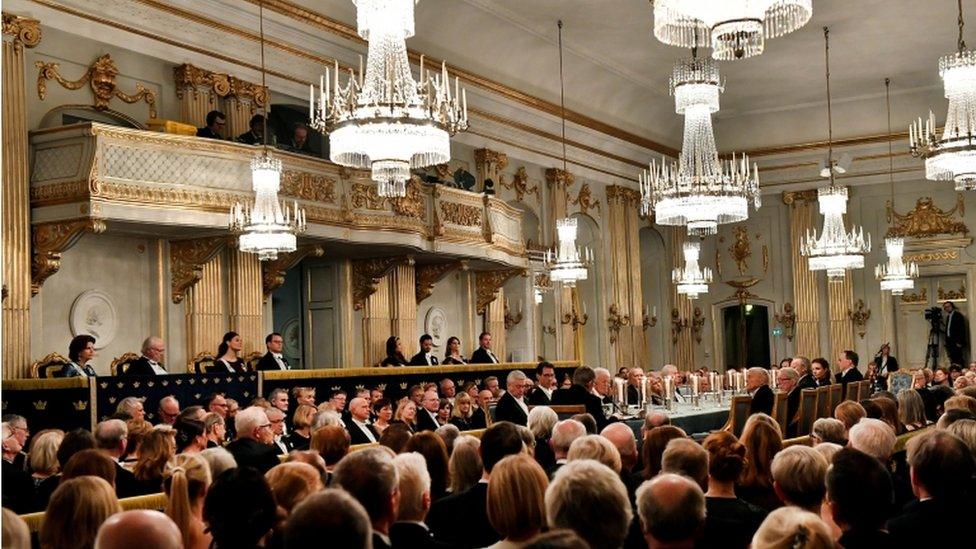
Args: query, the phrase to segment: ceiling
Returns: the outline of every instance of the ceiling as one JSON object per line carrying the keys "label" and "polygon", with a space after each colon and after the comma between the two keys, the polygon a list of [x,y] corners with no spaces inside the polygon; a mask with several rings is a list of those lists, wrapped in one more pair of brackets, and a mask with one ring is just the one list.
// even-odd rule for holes
{"label": "ceiling", "polygon": [[[938,58],[956,48],[956,3],[951,0],[815,0],[813,19],[799,31],[767,42],[762,56],[720,64],[727,86],[715,125],[720,150],[753,149],[826,139],[823,25],[831,27],[831,71],[835,137],[853,137],[885,133],[883,78],[892,78],[892,129],[902,131],[910,119],[934,109],[938,119],[945,116],[945,103],[937,70]],[[672,147],[680,147],[682,118],[675,114],[667,91],[672,62],[690,52],[660,43],[652,36],[653,9],[647,0],[421,0],[416,7],[416,35],[407,46],[546,101],[559,103],[558,52],[556,45],[556,19],[564,20],[566,103],[567,108]],[[355,27],[355,7],[351,0],[291,0],[300,6]],[[966,34],[976,45],[975,29]]]}

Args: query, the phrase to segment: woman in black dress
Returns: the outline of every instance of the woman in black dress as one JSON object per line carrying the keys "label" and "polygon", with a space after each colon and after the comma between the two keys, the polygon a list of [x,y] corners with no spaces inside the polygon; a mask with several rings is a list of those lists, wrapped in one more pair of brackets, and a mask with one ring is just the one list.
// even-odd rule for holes
{"label": "woman in black dress", "polygon": [[403,354],[403,350],[402,343],[399,338],[395,336],[388,337],[386,344],[386,351],[387,355],[381,363],[381,367],[393,367],[406,366],[408,362]]}
{"label": "woman in black dress", "polygon": [[466,360],[463,356],[460,349],[461,346],[459,338],[453,336],[448,339],[446,355],[442,363],[445,365],[454,365],[467,364]]}
{"label": "woman in black dress", "polygon": [[212,366],[208,366],[206,371],[209,373],[213,372],[222,373],[226,372],[237,373],[241,373],[245,371],[246,367],[244,362],[240,355],[243,349],[243,341],[240,335],[232,331],[225,334],[219,347],[217,353],[217,358]]}

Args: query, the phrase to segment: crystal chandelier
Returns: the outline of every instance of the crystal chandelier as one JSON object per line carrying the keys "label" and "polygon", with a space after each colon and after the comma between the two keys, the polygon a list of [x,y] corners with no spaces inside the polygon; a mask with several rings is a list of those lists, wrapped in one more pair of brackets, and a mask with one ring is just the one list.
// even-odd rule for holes
{"label": "crystal chandelier", "polygon": [[807,23],[812,16],[812,0],[652,0],[654,7],[654,35],[664,43],[675,46],[690,48],[709,43],[713,50],[712,57],[717,60],[731,60],[751,57],[763,53],[766,38],[771,39],[793,32]]}
{"label": "crystal chandelier", "polygon": [[548,269],[550,281],[559,282],[571,287],[578,281],[587,279],[588,273],[587,267],[593,260],[592,250],[585,248],[581,248],[576,245],[577,231],[577,219],[572,217],[556,220],[556,226],[558,242],[558,246],[554,254],[552,250],[546,250],[544,261]]}
{"label": "crystal chandelier", "polygon": [[[273,156],[267,146],[267,112],[265,108],[262,151],[251,160],[252,188],[255,194],[253,205],[247,208],[238,201],[233,205],[230,212],[229,228],[234,233],[239,235],[239,249],[244,252],[257,254],[261,261],[277,259],[278,254],[292,252],[297,248],[297,234],[305,232],[306,222],[304,209],[299,208],[296,200],[291,211],[278,202],[278,196],[282,167],[281,161]],[[264,62],[263,1],[259,4],[260,20],[262,86],[266,88]]]}
{"label": "crystal chandelier", "polygon": [[937,130],[934,115],[931,110],[923,126],[921,118],[910,125],[910,149],[912,154],[925,160],[926,178],[935,181],[954,181],[957,191],[976,189],[976,53],[967,49],[963,36],[962,2],[958,2],[958,51],[941,57],[939,64],[939,71],[944,83],[944,94],[949,102],[945,126],[940,135]]}
{"label": "crystal chandelier", "polygon": [[455,77],[453,94],[445,63],[432,74],[424,69],[423,57],[420,62],[419,82],[414,80],[409,63],[405,40],[414,35],[414,0],[352,0],[357,8],[358,33],[368,44],[365,75],[361,67],[358,76],[351,71],[345,87],[340,84],[338,63],[320,79],[317,102],[314,87],[310,85],[309,114],[311,125],[318,130],[330,133],[330,159],[337,164],[360,169],[370,169],[380,197],[404,197],[411,169],[446,163],[450,160],[450,135],[468,128],[466,94]]}
{"label": "crystal chandelier", "polygon": [[672,273],[672,279],[679,294],[686,295],[688,299],[697,299],[699,295],[708,292],[708,286],[713,280],[711,268],[699,266],[700,248],[700,242],[694,241],[686,241],[683,245],[683,253],[685,264],[683,268],[675,268]]}
{"label": "crystal chandelier", "polygon": [[641,214],[647,217],[653,209],[657,223],[664,225],[686,225],[689,235],[702,237],[716,233],[718,224],[739,222],[748,218],[750,198],[757,209],[761,204],[757,166],[743,154],[724,161],[719,159],[712,128],[711,114],[719,110],[719,95],[724,89],[720,81],[718,68],[710,59],[693,57],[676,62],[671,80],[671,91],[675,98],[676,112],[685,116],[683,144],[678,163],[651,160],[649,170],[639,175],[639,184],[641,192]]}
{"label": "crystal chandelier", "polygon": [[810,271],[826,270],[829,281],[843,280],[845,274],[845,269],[864,268],[864,255],[870,252],[871,244],[870,233],[865,240],[863,227],[853,227],[849,234],[846,230],[843,217],[847,212],[848,192],[846,187],[835,186],[832,150],[832,120],[829,63],[829,30],[824,26],[826,68],[828,125],[828,146],[829,186],[818,188],[818,200],[820,211],[824,217],[823,230],[819,237],[815,230],[808,230],[806,235],[801,239],[800,246],[801,255],[807,257]]}

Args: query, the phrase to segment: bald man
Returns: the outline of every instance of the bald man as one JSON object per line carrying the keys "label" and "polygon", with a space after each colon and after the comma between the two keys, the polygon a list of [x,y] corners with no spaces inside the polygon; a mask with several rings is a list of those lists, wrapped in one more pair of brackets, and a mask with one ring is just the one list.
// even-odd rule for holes
{"label": "bald man", "polygon": [[626,423],[618,422],[607,425],[599,434],[609,441],[617,450],[621,459],[621,466],[620,477],[627,489],[630,500],[634,501],[636,489],[643,479],[638,467],[639,455],[634,432]]}
{"label": "bald man", "polygon": [[180,530],[170,518],[161,512],[149,510],[134,510],[118,513],[109,517],[99,529],[94,545],[95,549],[127,549],[133,547],[150,547],[154,549],[183,549],[183,540]]}
{"label": "bald man", "polygon": [[379,436],[372,426],[368,424],[370,413],[370,407],[368,402],[365,398],[357,397],[352,399],[348,407],[351,421],[345,424],[350,436],[350,444],[363,444],[375,442],[379,441]]}
{"label": "bald man", "polygon": [[648,547],[668,546],[673,547],[692,547],[705,522],[705,500],[704,493],[696,482],[684,476],[670,473],[662,473],[641,485],[636,493],[638,514]]}

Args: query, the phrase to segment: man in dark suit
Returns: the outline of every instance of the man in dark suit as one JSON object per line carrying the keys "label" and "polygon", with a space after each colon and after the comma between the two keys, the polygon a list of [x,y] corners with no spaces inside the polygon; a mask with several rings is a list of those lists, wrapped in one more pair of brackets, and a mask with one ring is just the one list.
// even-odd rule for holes
{"label": "man in dark suit", "polygon": [[221,112],[217,110],[213,110],[208,113],[206,117],[206,127],[198,128],[196,136],[199,137],[214,139],[223,139],[221,133],[226,123],[226,116]]}
{"label": "man in dark suit", "polygon": [[126,452],[128,437],[128,430],[124,421],[117,419],[109,419],[97,424],[94,434],[98,449],[113,459],[116,465],[116,471],[115,488],[118,498],[134,497],[145,493],[143,486],[137,480],[132,472],[124,468],[118,461]]}
{"label": "man in dark suit", "polygon": [[369,517],[373,530],[373,548],[380,549],[392,547],[389,535],[391,525],[395,522],[397,513],[397,502],[399,495],[397,470],[387,448],[367,448],[350,454],[340,461],[334,470],[333,482],[351,495],[362,505]]}
{"label": "man in dark suit", "polygon": [[602,430],[610,422],[604,413],[600,397],[592,393],[596,377],[593,369],[587,366],[580,366],[573,372],[573,386],[556,390],[553,394],[552,405],[576,405],[583,404],[587,413],[593,416],[596,421],[598,430]]}
{"label": "man in dark suit", "polygon": [[838,366],[841,370],[836,376],[836,382],[842,384],[843,388],[843,394],[846,394],[846,387],[848,383],[855,382],[863,380],[863,374],[857,369],[859,358],[857,353],[851,350],[844,350],[838,358]]}
{"label": "man in dark suit", "polygon": [[795,369],[791,367],[785,367],[778,370],[776,382],[778,391],[787,394],[787,411],[788,433],[795,431],[793,422],[799,408],[801,390],[798,385],[799,376]]}
{"label": "man in dark suit", "polygon": [[547,405],[551,404],[551,400],[557,385],[554,366],[550,363],[546,361],[541,361],[536,368],[536,385],[527,398],[529,405]]}
{"label": "man in dark suit", "polygon": [[22,468],[14,464],[16,456],[22,455],[23,446],[13,426],[7,422],[3,422],[2,442],[3,458],[0,462],[2,469],[2,499],[3,507],[10,509],[17,513],[26,513],[32,510],[35,487],[30,474]]}
{"label": "man in dark suit", "polygon": [[254,114],[249,121],[249,131],[240,135],[236,139],[237,142],[251,145],[258,145],[264,143],[265,117],[261,114]]}
{"label": "man in dark suit", "polygon": [[425,392],[420,406],[417,410],[416,419],[417,431],[433,431],[437,429],[439,425],[436,419],[439,407],[439,397],[436,389],[432,389]]}
{"label": "man in dark suit", "polygon": [[950,301],[943,302],[943,309],[947,314],[946,318],[945,339],[946,351],[951,364],[955,364],[964,365],[964,360],[963,356],[967,338],[967,331],[965,318],[956,308],[954,303]]}
{"label": "man in dark suit", "polygon": [[446,549],[448,546],[436,541],[427,525],[424,522],[431,507],[430,478],[424,458],[416,453],[406,453],[397,456],[394,460],[399,479],[399,502],[396,521],[390,528],[389,535],[394,549]]}
{"label": "man in dark suit", "polygon": [[796,370],[799,377],[797,381],[797,390],[808,389],[814,389],[818,387],[816,381],[811,374],[811,370],[812,366],[809,358],[802,356],[797,356],[792,359],[791,363],[791,367]]}
{"label": "man in dark suit", "polygon": [[370,406],[364,398],[358,397],[352,399],[349,404],[349,421],[346,422],[346,427],[349,433],[351,444],[363,444],[376,442],[379,440],[379,436],[372,426],[367,423],[370,415]]}
{"label": "man in dark suit", "polygon": [[474,364],[488,364],[499,363],[501,362],[490,349],[492,336],[489,332],[482,332],[479,337],[479,347],[473,353],[469,363]]}
{"label": "man in dark suit", "polygon": [[495,416],[495,421],[507,421],[523,426],[527,425],[528,407],[524,400],[524,394],[527,377],[521,370],[512,370],[507,377],[507,391],[501,396],[496,407]]}
{"label": "man in dark suit", "polygon": [[627,375],[627,405],[638,406],[640,403],[640,387],[644,380],[644,373],[642,368],[638,367],[633,367],[628,370]]}
{"label": "man in dark suit", "polygon": [[433,366],[438,365],[438,358],[432,353],[433,343],[432,336],[425,334],[420,337],[419,343],[420,345],[420,351],[411,358],[408,365],[415,366]]}
{"label": "man in dark suit", "polygon": [[261,371],[278,370],[286,370],[290,369],[288,362],[283,356],[282,352],[283,348],[283,336],[277,332],[272,332],[266,336],[266,346],[267,352],[259,361],[257,365],[257,370]]}
{"label": "man in dark suit", "polygon": [[152,336],[143,341],[140,357],[129,364],[128,368],[123,372],[119,372],[119,375],[132,376],[144,376],[165,375],[167,372],[161,363],[165,353],[165,345],[162,339],[158,337]]}
{"label": "man in dark suit", "polygon": [[756,367],[754,368],[749,368],[746,373],[746,390],[752,396],[752,400],[750,408],[750,414],[763,413],[768,415],[772,415],[773,408],[775,397],[768,385],[769,379],[765,369]]}
{"label": "man in dark suit", "polygon": [[454,547],[471,548],[486,547],[500,540],[500,536],[490,523],[487,516],[487,495],[492,469],[505,456],[518,454],[523,451],[523,444],[517,427],[510,422],[498,422],[489,427],[483,434],[479,450],[484,467],[483,479],[467,491],[443,498],[434,503],[427,518],[427,523],[434,534],[435,539]]}
{"label": "man in dark suit", "polygon": [[264,409],[257,406],[252,406],[238,412],[235,418],[235,423],[237,427],[237,439],[227,445],[227,449],[234,457],[239,467],[252,467],[264,473],[280,463],[277,448],[273,444],[274,436],[271,423]]}
{"label": "man in dark suit", "polygon": [[893,502],[891,478],[881,462],[869,455],[851,448],[845,448],[836,453],[826,476],[827,502],[834,522],[843,533],[837,543],[844,548],[871,547],[892,547],[892,541],[889,534],[883,530]]}

